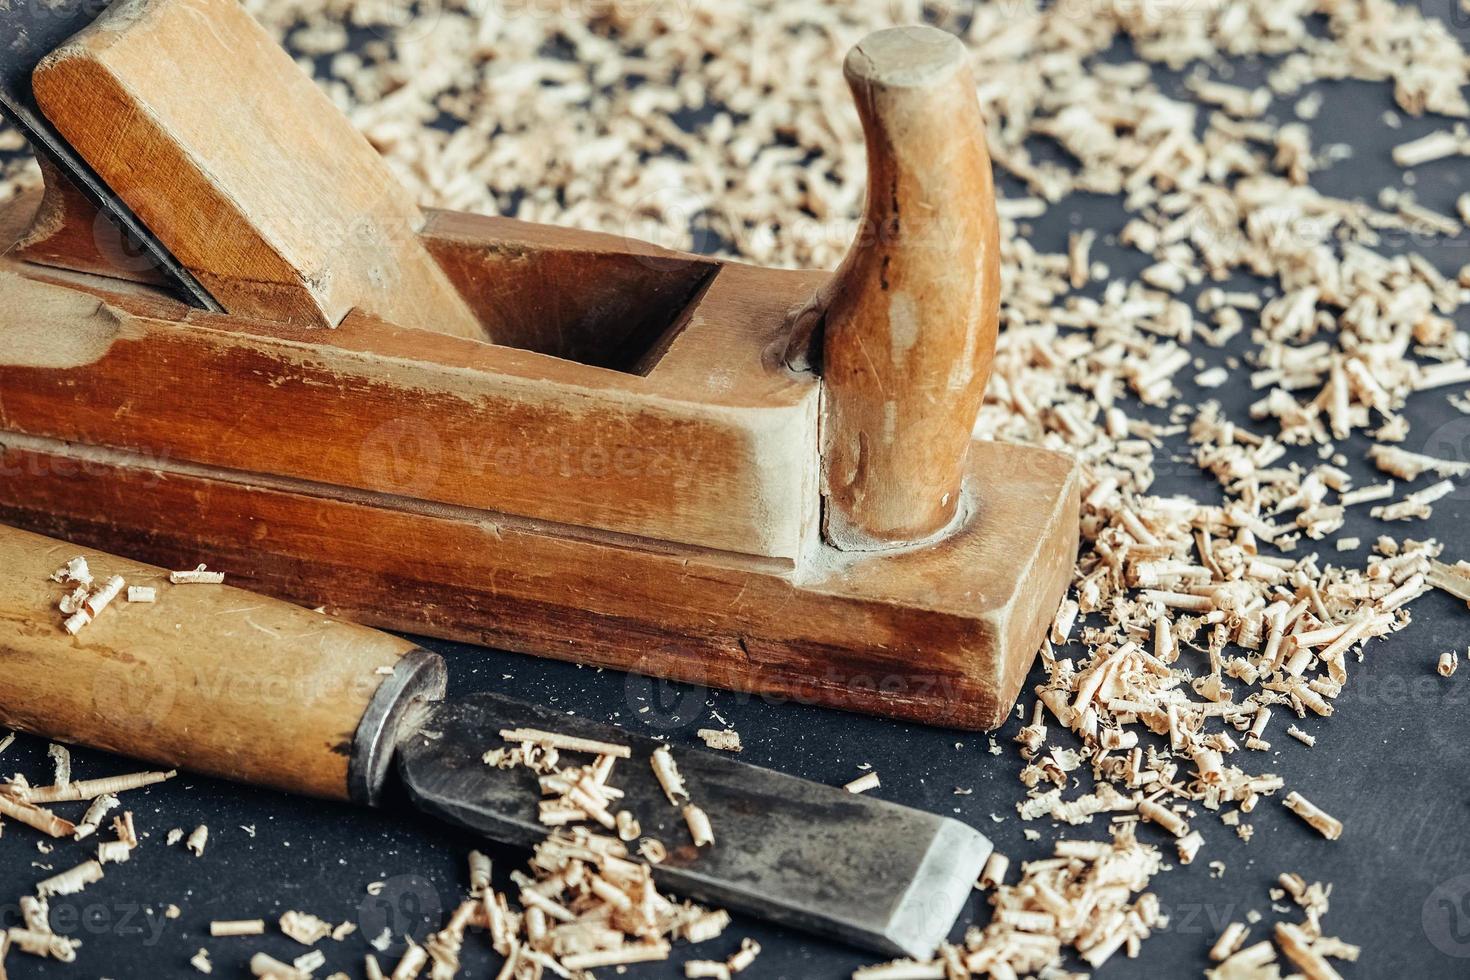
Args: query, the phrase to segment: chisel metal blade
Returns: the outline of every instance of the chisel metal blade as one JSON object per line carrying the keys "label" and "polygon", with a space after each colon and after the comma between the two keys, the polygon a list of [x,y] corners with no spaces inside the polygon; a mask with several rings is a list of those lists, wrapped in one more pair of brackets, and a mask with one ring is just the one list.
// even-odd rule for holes
{"label": "chisel metal blade", "polygon": [[92,24],[107,7],[110,0],[0,0],[0,115],[15,125],[36,151],[55,165],[64,175],[125,233],[127,241],[118,243],[120,247],[139,250],[149,264],[170,281],[193,306],[218,312],[222,309],[205,288],[136,217],[128,206],[108,187],[39,110],[32,87],[32,73],[41,60],[75,34]]}
{"label": "chisel metal blade", "polygon": [[929,957],[950,931],[993,847],[983,835],[960,822],[746,764],[704,750],[679,750],[675,756],[692,798],[711,817],[716,844],[695,849],[680,808],[668,802],[651,768],[650,757],[660,741],[487,693],[433,705],[427,718],[398,745],[398,769],[409,795],[422,810],[500,842],[529,847],[545,839],[549,830],[538,821],[539,786],[535,774],[524,768],[499,770],[482,762],[485,751],[506,745],[500,730],[526,727],[629,746],[633,758],[619,762],[609,783],[627,793],[618,805],[638,817],[644,836],[662,840],[670,854],[654,871],[657,882],[674,894],[834,938],[889,955]]}

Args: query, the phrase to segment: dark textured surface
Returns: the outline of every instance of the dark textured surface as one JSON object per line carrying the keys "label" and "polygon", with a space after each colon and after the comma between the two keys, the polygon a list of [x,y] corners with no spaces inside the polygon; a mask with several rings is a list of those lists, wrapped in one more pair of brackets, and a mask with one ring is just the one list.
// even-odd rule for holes
{"label": "dark textured surface", "polygon": [[[1436,592],[1413,604],[1415,624],[1392,639],[1372,643],[1330,718],[1298,723],[1320,741],[1311,749],[1284,735],[1285,719],[1273,721],[1273,752],[1248,754],[1241,764],[1272,771],[1347,824],[1342,840],[1329,844],[1270,798],[1256,810],[1251,844],[1207,816],[1194,821],[1208,841],[1196,864],[1160,875],[1153,885],[1172,923],[1147,943],[1138,962],[1109,962],[1099,977],[1198,977],[1218,929],[1254,909],[1266,915],[1254,938],[1276,919],[1265,892],[1279,872],[1292,871],[1335,885],[1326,930],[1365,947],[1361,963],[1341,966],[1346,977],[1450,978],[1470,975],[1470,768],[1465,747],[1470,672],[1446,682],[1433,672],[1439,652],[1466,648],[1470,614],[1462,604]],[[422,937],[465,887],[464,855],[477,841],[398,806],[375,814],[187,777],[127,798],[147,839],[136,857],[81,896],[54,902],[53,924],[84,942],[77,966],[69,969],[12,955],[11,976],[142,978],[191,974],[186,961],[201,945],[211,948],[217,976],[239,976],[256,948],[287,959],[305,951],[284,938],[209,940],[210,918],[273,917],[290,908],[357,923],[369,937],[388,926]],[[1023,826],[1015,814],[1020,762],[1009,742],[1015,719],[998,735],[1004,751],[991,755],[984,736],[913,726],[430,641],[450,658],[452,691],[499,691],[688,746],[717,713],[741,732],[747,746],[743,760],[833,784],[854,778],[865,761],[882,773],[881,797],[958,817],[978,828],[1016,861],[1045,855],[1055,832],[1044,822]],[[1443,119],[1407,119],[1402,129],[1385,129],[1380,115],[1392,105],[1386,84],[1342,83],[1323,87],[1327,102],[1313,128],[1318,142],[1350,142],[1355,156],[1313,179],[1323,192],[1365,199],[1401,181],[1387,147],[1443,125]],[[823,980],[844,976],[870,957],[740,918],[724,938],[693,953],[696,958],[722,958],[748,934],[766,949],[748,976],[758,980]],[[77,844],[38,854],[35,834],[11,825],[0,839],[0,902],[9,903],[43,877],[86,856]],[[1460,557],[1470,557],[1470,485],[1436,504],[1432,522],[1382,526],[1357,507],[1342,535],[1438,536]],[[1414,425],[1406,448],[1470,459],[1470,418],[1449,407],[1442,391],[1414,398],[1406,412]],[[1030,231],[1038,248],[1057,251],[1074,225],[1115,233],[1126,219],[1117,202],[1082,197],[1058,207]],[[1423,204],[1446,212],[1470,183],[1463,159],[1418,167],[1415,190]],[[1185,457],[1159,454],[1157,490],[1216,499],[1218,492]],[[1448,272],[1470,260],[1464,238],[1406,242]],[[210,824],[212,844],[202,860],[161,843],[168,828]],[[0,771],[48,772],[42,741],[23,739],[0,759]],[[363,936],[324,945],[332,968],[359,973]],[[78,752],[76,770],[82,778],[130,768],[118,760]],[[467,976],[493,975],[494,959],[478,937],[469,943]],[[1211,393],[1240,421],[1251,393],[1236,385]],[[683,948],[672,965],[629,968],[629,980],[679,977]],[[1145,265],[1137,254],[1099,247],[1117,275]],[[1357,437],[1340,443],[1362,481],[1367,440]],[[514,850],[492,849],[501,879],[525,857]],[[1468,35],[1465,16],[1442,2],[1430,5]],[[1246,350],[1243,342],[1230,351],[1197,350],[1211,366]],[[1099,837],[1104,824],[1065,828],[1068,837]],[[986,917],[974,899],[961,921]],[[1022,826],[1040,829],[1042,841],[1025,842]],[[388,883],[376,899],[364,891],[374,880]],[[162,918],[169,902],[183,909],[177,921]],[[1206,864],[1226,863],[1218,878]]]}

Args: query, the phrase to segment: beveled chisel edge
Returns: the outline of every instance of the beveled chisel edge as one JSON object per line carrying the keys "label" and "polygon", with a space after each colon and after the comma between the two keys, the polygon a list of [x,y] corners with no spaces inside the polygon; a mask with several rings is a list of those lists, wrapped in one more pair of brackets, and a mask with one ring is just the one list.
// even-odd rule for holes
{"label": "beveled chisel edge", "polygon": [[917,959],[930,959],[948,935],[974,890],[984,866],[994,849],[992,842],[978,831],[958,821],[946,818],[940,823],[925,859],[893,916],[885,937],[894,952]]}

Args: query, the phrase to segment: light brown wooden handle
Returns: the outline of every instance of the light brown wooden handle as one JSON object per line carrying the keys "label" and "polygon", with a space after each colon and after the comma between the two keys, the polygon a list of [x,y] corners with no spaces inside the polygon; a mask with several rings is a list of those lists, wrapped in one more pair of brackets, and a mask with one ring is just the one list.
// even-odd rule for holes
{"label": "light brown wooden handle", "polygon": [[999,243],[992,174],[982,118],[966,50],[956,38],[932,27],[883,30],[862,40],[849,55],[844,68],[864,126],[868,156],[868,185],[864,221],[845,261],[819,300],[824,304],[820,357],[826,404],[823,451],[826,534],[831,544],[847,550],[879,550],[932,538],[955,524],[962,505],[962,481],[972,434],[991,369],[999,315]]}
{"label": "light brown wooden handle", "polygon": [[[402,639],[225,585],[172,585],[164,570],[0,525],[0,725],[179,768],[313,796],[374,802],[392,749],[392,727],[411,697],[443,694],[443,662]],[[74,636],[66,632],[57,602],[74,587],[50,580],[58,568],[77,555],[85,557],[98,586],[117,574],[130,585],[156,588],[156,603],[128,602],[125,590]]]}

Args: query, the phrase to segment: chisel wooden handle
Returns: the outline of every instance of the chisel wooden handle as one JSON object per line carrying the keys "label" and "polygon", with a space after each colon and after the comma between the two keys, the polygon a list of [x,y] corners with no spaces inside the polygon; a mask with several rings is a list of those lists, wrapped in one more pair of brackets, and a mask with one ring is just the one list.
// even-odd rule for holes
{"label": "chisel wooden handle", "polygon": [[[0,724],[65,742],[111,751],[154,763],[319,797],[375,803],[391,759],[397,725],[416,701],[440,698],[444,685],[443,661],[406,640],[225,585],[172,585],[165,570],[0,525],[0,618]],[[51,580],[52,574],[78,554],[86,558],[97,586],[118,574],[130,585],[155,587],[156,603],[128,602],[125,590],[74,636],[67,633],[57,602],[75,587]]]}

